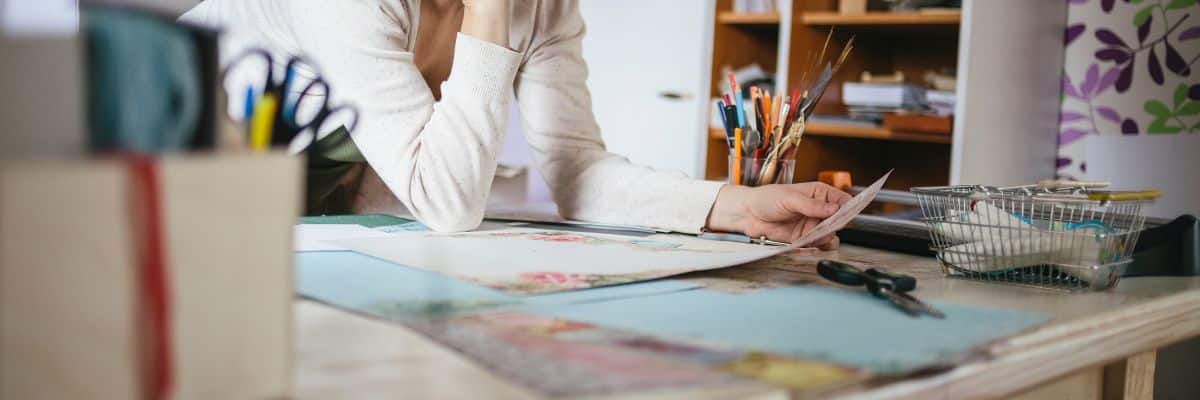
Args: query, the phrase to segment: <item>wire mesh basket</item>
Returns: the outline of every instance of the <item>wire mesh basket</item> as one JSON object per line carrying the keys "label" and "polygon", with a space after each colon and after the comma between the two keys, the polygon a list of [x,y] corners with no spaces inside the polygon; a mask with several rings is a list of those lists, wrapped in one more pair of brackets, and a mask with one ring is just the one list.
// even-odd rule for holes
{"label": "wire mesh basket", "polygon": [[1007,187],[969,186],[919,187],[910,190],[918,197],[924,220],[930,229],[933,248],[945,274],[952,277],[1076,291],[1101,290],[1115,286],[1132,258],[1132,253],[1145,221],[1141,208],[1159,196],[1157,191],[1119,192],[1099,190],[1104,185],[1042,185]]}

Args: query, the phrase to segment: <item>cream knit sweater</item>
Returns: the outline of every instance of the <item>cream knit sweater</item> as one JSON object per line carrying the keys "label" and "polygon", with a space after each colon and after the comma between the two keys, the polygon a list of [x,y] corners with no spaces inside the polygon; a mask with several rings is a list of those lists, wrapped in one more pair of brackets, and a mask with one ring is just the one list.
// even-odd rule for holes
{"label": "cream knit sweater", "polygon": [[581,55],[581,42],[585,29],[576,0],[513,0],[509,41],[507,49],[463,34],[458,35],[450,76],[442,85],[442,99],[436,102],[414,63],[412,50],[418,24],[420,0],[207,0],[183,16],[184,21],[226,29],[223,59],[249,45],[264,47],[277,54],[304,54],[317,64],[334,88],[335,101],[356,103],[363,115],[352,137],[374,171],[371,181],[382,184],[374,190],[365,187],[362,211],[403,212],[401,205],[427,226],[440,231],[472,230],[481,223],[504,132],[510,98],[515,94],[535,161],[564,217],[598,222],[649,226],[692,233],[702,229],[721,183],[690,180],[682,174],[635,165],[605,149],[591,109],[591,100],[586,84],[587,68]]}

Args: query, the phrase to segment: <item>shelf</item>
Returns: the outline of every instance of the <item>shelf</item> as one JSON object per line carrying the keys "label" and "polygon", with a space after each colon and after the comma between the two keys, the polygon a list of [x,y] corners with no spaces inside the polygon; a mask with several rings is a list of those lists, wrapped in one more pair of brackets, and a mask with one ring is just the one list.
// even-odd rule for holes
{"label": "shelf", "polygon": [[718,14],[717,19],[718,23],[730,25],[778,25],[780,22],[780,15],[776,13],[754,14],[739,13],[730,11],[723,11]]}
{"label": "shelf", "polygon": [[804,136],[813,136],[840,137],[867,139],[944,144],[949,144],[953,141],[951,135],[899,132],[894,132],[887,128],[883,127],[868,128],[855,126],[847,126],[832,124],[811,123],[806,126]]}
{"label": "shelf", "polygon": [[[891,141],[915,142],[941,144],[949,144],[953,141],[951,135],[899,132],[895,132],[883,127],[869,128],[831,124],[810,123],[806,126],[804,136],[838,137],[864,139]],[[725,142],[724,130],[709,128],[709,139]]]}
{"label": "shelf", "polygon": [[961,11],[952,11],[922,12],[903,13],[899,12],[870,12],[862,14],[842,14],[835,12],[806,12],[800,18],[802,23],[806,25],[835,26],[910,26],[933,25],[958,25],[961,20]]}
{"label": "shelf", "polygon": [[709,139],[725,141],[726,139],[724,131],[720,129],[709,128]]}

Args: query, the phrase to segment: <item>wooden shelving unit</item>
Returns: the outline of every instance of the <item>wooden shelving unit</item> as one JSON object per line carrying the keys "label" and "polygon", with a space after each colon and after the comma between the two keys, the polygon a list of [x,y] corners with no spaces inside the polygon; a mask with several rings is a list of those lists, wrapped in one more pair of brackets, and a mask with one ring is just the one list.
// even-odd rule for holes
{"label": "wooden shelving unit", "polygon": [[949,144],[953,141],[950,135],[902,132],[895,132],[885,127],[868,128],[862,127],[812,123],[806,125],[804,136],[820,136],[870,139],[890,141],[913,142],[943,144]]}
{"label": "wooden shelving unit", "polygon": [[804,25],[825,26],[886,26],[909,25],[940,25],[957,26],[961,20],[961,12],[955,11],[946,11],[944,12],[922,13],[917,12],[909,13],[879,12],[872,12],[861,14],[840,14],[836,12],[811,12],[802,14],[800,20]]}
{"label": "wooden shelving unit", "polygon": [[[903,132],[895,132],[885,127],[870,128],[853,126],[847,126],[832,124],[808,124],[805,129],[804,137],[833,137],[905,142],[944,144],[950,144],[952,140],[950,134],[942,135],[938,134]],[[725,140],[724,132],[719,129],[709,129],[709,138],[716,140]]]}
{"label": "wooden shelving unit", "polygon": [[[717,0],[715,19],[712,69],[713,97],[720,96],[724,87],[723,66],[741,67],[755,62],[776,73],[776,92],[800,85],[795,80],[805,74],[805,63],[824,45],[827,35],[833,30],[831,49],[841,49],[853,35],[856,48],[839,73],[835,75],[823,98],[815,107],[815,114],[835,116],[847,114],[841,95],[842,82],[857,81],[863,71],[881,74],[901,71],[916,84],[926,71],[957,66],[961,12],[942,10],[910,13],[870,12],[863,14],[839,14],[837,0],[782,0],[778,16],[742,15],[731,12],[731,0]],[[947,185],[950,179],[952,135],[892,131],[888,128],[814,123],[807,126],[804,138],[798,150],[795,176],[797,181],[812,181],[822,170],[847,170],[857,179],[872,179],[892,169],[896,169],[887,185],[889,189],[906,190],[912,186]],[[728,145],[721,130],[707,131],[708,143],[706,175],[710,180],[727,176]]]}
{"label": "wooden shelving unit", "polygon": [[717,14],[717,22],[721,24],[732,25],[776,25],[780,23],[781,19],[779,13],[757,14],[752,14],[738,13],[730,11],[723,11]]}

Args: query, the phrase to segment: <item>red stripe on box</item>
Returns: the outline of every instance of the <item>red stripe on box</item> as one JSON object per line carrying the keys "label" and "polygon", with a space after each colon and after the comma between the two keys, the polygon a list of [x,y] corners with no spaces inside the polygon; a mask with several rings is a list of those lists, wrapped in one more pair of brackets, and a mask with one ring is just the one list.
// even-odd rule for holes
{"label": "red stripe on box", "polygon": [[134,205],[133,212],[139,246],[137,254],[138,272],[139,302],[148,336],[146,353],[144,397],[150,399],[167,399],[173,383],[170,307],[170,301],[163,238],[162,208],[159,188],[157,164],[153,158],[133,155],[126,158],[132,182],[131,199]]}

